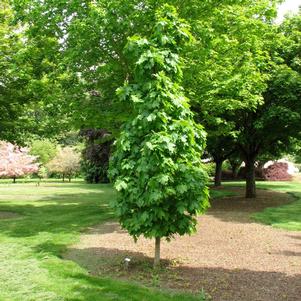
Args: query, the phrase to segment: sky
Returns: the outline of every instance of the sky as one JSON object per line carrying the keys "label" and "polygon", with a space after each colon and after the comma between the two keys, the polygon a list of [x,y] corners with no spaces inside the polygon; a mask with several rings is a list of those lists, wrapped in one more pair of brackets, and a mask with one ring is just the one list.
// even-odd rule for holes
{"label": "sky", "polygon": [[278,15],[277,22],[281,22],[282,21],[285,14],[289,12],[291,12],[295,13],[298,11],[298,7],[301,6],[301,0],[286,0],[284,3],[279,6],[278,11]]}

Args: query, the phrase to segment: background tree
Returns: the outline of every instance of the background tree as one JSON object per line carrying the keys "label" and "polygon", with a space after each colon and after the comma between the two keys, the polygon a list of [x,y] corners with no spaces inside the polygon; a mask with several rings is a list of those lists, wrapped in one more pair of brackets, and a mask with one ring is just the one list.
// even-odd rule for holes
{"label": "background tree", "polygon": [[[241,156],[247,165],[246,197],[255,197],[255,187],[254,164],[259,155],[266,153],[283,152],[291,138],[298,135],[299,131],[298,120],[298,110],[293,103],[298,104],[299,94],[298,81],[296,71],[291,66],[287,69],[283,63],[284,56],[279,49],[294,49],[294,54],[298,55],[296,37],[291,47],[285,47],[284,41],[277,32],[277,28],[272,22],[276,12],[275,7],[277,1],[263,2],[258,1],[251,6],[236,3],[228,4],[223,2],[204,19],[195,30],[199,29],[201,24],[205,24],[204,28],[210,28],[209,32],[205,30],[202,35],[198,34],[200,46],[197,50],[191,51],[189,56],[191,68],[186,71],[185,86],[189,87],[193,109],[196,113],[196,120],[205,124],[209,134],[208,145],[211,140],[222,143],[216,143],[220,150],[216,149],[215,153],[222,154],[222,150],[225,145],[221,142],[225,132],[236,140]],[[276,131],[271,129],[272,120],[279,112],[282,116],[281,121],[276,125],[280,127]],[[294,36],[298,36],[296,32],[298,27],[295,21],[294,26],[295,31]],[[280,100],[286,98],[281,108]],[[278,85],[277,89],[272,88],[274,84]],[[213,136],[210,134],[218,127]],[[270,138],[265,136],[271,132]],[[277,123],[276,118],[272,122]],[[213,149],[214,143],[210,143]]]}
{"label": "background tree", "polygon": [[[131,103],[120,103],[115,95],[116,88],[122,85],[125,78],[131,78],[129,62],[123,51],[128,36],[136,34],[147,35],[151,32],[149,25],[153,22],[155,10],[162,4],[171,3],[177,8],[181,16],[187,19],[192,26],[193,33],[198,42],[192,47],[186,48],[182,55],[191,61],[187,62],[185,70],[184,84],[193,103],[198,103],[200,99],[207,100],[208,106],[218,98],[220,107],[234,108],[239,102],[232,94],[249,95],[249,103],[256,101],[257,96],[252,94],[261,84],[261,79],[257,74],[252,61],[248,59],[249,55],[242,55],[243,51],[251,47],[259,21],[265,19],[270,20],[275,13],[275,1],[257,0],[224,0],[219,2],[182,0],[147,0],[142,2],[138,0],[125,1],[121,0],[72,2],[63,3],[59,0],[48,1],[43,3],[26,0],[13,0],[14,8],[17,13],[17,18],[27,25],[27,37],[44,37],[38,41],[44,47],[38,47],[44,52],[48,62],[52,63],[57,71],[56,76],[50,77],[58,79],[65,96],[59,99],[65,104],[58,107],[66,110],[66,114],[75,128],[104,128],[112,132],[114,137],[118,134],[121,124],[132,117],[133,107]],[[53,42],[50,47],[47,41]],[[220,97],[224,92],[226,97]],[[239,67],[243,72],[238,72]]]}
{"label": "background tree", "polygon": [[85,180],[89,183],[109,183],[108,174],[109,160],[113,138],[112,134],[107,131],[103,129],[84,129],[80,131],[80,136],[84,137],[85,141],[85,147],[82,152],[81,169],[84,174]]}
{"label": "background tree", "polygon": [[[254,165],[257,158],[267,153],[273,156],[278,156],[282,153],[289,153],[294,139],[300,139],[301,129],[301,77],[300,70],[295,63],[299,61],[300,52],[295,52],[294,42],[297,29],[294,31],[290,31],[291,35],[280,27],[279,34],[275,36],[279,42],[267,48],[270,52],[273,59],[269,69],[269,78],[266,89],[263,93],[263,100],[254,111],[247,110],[239,111],[235,117],[236,127],[239,132],[238,143],[243,158],[246,164],[246,197],[256,197],[255,174],[255,169]],[[298,16],[291,19],[292,24]],[[290,20],[286,20],[285,23],[289,24]],[[288,54],[292,59],[287,60]],[[284,48],[288,52],[283,52]]]}
{"label": "background tree", "polygon": [[47,139],[42,139],[44,140],[33,140],[30,144],[30,153],[34,156],[36,156],[38,161],[44,166],[50,161],[54,158],[57,152],[57,144]]}
{"label": "background tree", "polygon": [[160,258],[160,239],[165,236],[168,240],[175,234],[183,235],[195,231],[197,213],[203,213],[208,206],[208,191],[206,187],[207,176],[200,162],[201,155],[205,144],[205,134],[202,128],[194,123],[188,103],[179,84],[182,76],[181,67],[181,61],[178,54],[182,44],[190,38],[187,24],[177,16],[175,9],[169,5],[165,5],[156,12],[156,22],[149,39],[136,36],[130,38],[126,50],[131,59],[132,65],[133,79],[117,91],[121,100],[133,102],[135,110],[135,117],[126,123],[117,141],[116,150],[112,159],[110,172],[119,193],[118,198],[114,205],[122,227],[126,229],[136,239],[141,235],[150,238],[155,237],[156,241],[154,266],[158,266]]}
{"label": "background tree", "polygon": [[232,177],[233,179],[237,179],[240,166],[241,166],[243,161],[239,155],[233,154],[228,159],[228,160],[230,164],[232,173]]}
{"label": "background tree", "polygon": [[36,157],[29,154],[29,149],[20,147],[12,144],[8,142],[0,141],[0,177],[5,177],[12,178],[14,183],[16,182],[16,178],[38,172],[39,168],[39,164],[36,163]]}
{"label": "background tree", "polygon": [[37,174],[37,175],[39,178],[38,186],[39,184],[40,186],[40,182],[43,181],[41,180],[47,178],[48,176],[48,171],[46,167],[42,166],[40,166],[39,170]]}
{"label": "background tree", "polygon": [[235,139],[229,135],[223,136],[220,133],[217,135],[210,131],[207,140],[207,150],[210,156],[212,156],[213,160],[215,164],[214,185],[214,186],[218,187],[221,186],[222,178],[222,172],[223,162],[226,160],[235,152],[236,148]]}
{"label": "background tree", "polygon": [[[58,39],[47,36],[29,35],[26,29],[30,27],[29,23],[23,22],[23,20],[17,20],[17,12],[14,8],[11,1],[3,0],[0,5],[0,113],[0,139],[17,142],[23,145],[35,135],[49,137],[61,131],[67,122],[66,111],[62,112],[62,96],[63,75],[58,63],[61,52],[58,50],[60,46]],[[60,122],[55,122],[55,120],[60,120]]]}
{"label": "background tree", "polygon": [[14,141],[18,140],[19,136],[19,131],[16,130],[18,124],[20,123],[19,118],[25,105],[29,100],[29,92],[26,88],[30,79],[30,72],[28,69],[28,65],[22,58],[22,53],[25,47],[24,38],[20,26],[12,24],[14,14],[7,0],[5,0],[0,2],[0,139]]}
{"label": "background tree", "polygon": [[[115,89],[122,84],[124,78],[131,80],[131,68],[127,58],[122,51],[128,37],[135,33],[148,36],[150,30],[149,25],[154,20],[153,11],[165,1],[146,0],[142,2],[138,0],[124,1],[120,0],[104,1],[69,2],[63,3],[59,0],[47,1],[47,3],[18,0],[13,0],[18,19],[26,25],[26,36],[40,46],[43,61],[56,76],[45,77],[51,84],[56,78],[60,81],[53,86],[64,92],[55,103],[53,97],[46,104],[50,106],[53,102],[72,114],[70,118],[75,127],[102,127],[112,131],[113,135],[118,135],[120,125],[132,116],[134,108],[131,102],[119,102],[114,94]],[[276,13],[277,0],[250,0],[196,1],[171,1],[178,9],[182,17],[186,17],[191,25],[197,42],[183,51],[186,62],[184,70],[184,87],[189,94],[196,121],[205,125],[209,124],[222,130],[214,135],[222,137],[227,130],[231,136],[238,138],[239,131],[243,130],[239,137],[242,155],[250,170],[247,182],[249,194],[254,196],[255,182],[252,176],[254,150],[249,149],[253,142],[246,143],[245,139],[252,136],[253,128],[244,126],[246,118],[250,124],[254,121],[252,115],[263,102],[263,95],[273,74],[271,62],[276,63],[274,53],[270,51],[272,44],[277,44],[279,36],[275,36],[273,24]],[[282,59],[291,61],[290,56],[298,57],[298,21],[294,21],[294,25],[288,25],[285,36],[289,37],[292,27],[295,38],[289,38],[293,42],[286,45],[287,51],[282,51]],[[41,69],[45,75],[47,69]]]}
{"label": "background tree", "polygon": [[69,147],[60,148],[57,154],[46,166],[49,171],[49,172],[56,173],[62,175],[63,181],[64,181],[66,176],[70,182],[72,178],[73,177],[80,172],[80,157],[79,153],[74,150],[73,148]]}
{"label": "background tree", "polygon": [[293,149],[291,153],[291,155],[293,162],[297,163],[299,166],[301,163],[301,140],[294,140],[293,145]]}

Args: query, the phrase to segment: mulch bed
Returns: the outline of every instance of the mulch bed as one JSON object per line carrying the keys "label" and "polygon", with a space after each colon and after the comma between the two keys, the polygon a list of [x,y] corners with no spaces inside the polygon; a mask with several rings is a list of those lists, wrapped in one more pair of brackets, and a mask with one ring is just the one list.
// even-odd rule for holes
{"label": "mulch bed", "polygon": [[[251,213],[260,211],[264,208],[288,203],[293,200],[290,195],[270,191],[260,190],[256,199],[245,200],[242,189],[236,188],[238,195],[212,201],[212,206],[205,216],[199,218],[198,230],[195,235],[178,237],[170,242],[162,241],[161,254],[163,268],[157,271],[152,270],[152,261],[155,242],[142,238],[135,244],[126,231],[121,230],[116,222],[110,222],[93,227],[87,233],[82,235],[80,242],[70,248],[65,257],[75,261],[89,270],[91,274],[96,275],[135,280],[147,285],[187,291],[198,292],[203,288],[214,301],[301,301],[301,232],[287,231],[256,223],[249,218]],[[131,260],[129,268],[125,269],[124,260],[127,256]]]}

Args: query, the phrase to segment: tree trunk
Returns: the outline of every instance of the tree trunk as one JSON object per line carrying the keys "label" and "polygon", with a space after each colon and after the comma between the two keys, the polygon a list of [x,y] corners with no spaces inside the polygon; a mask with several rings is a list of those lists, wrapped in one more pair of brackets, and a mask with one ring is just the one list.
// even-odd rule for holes
{"label": "tree trunk", "polygon": [[238,173],[238,169],[240,165],[241,164],[231,164],[232,174],[233,179],[237,179]]}
{"label": "tree trunk", "polygon": [[155,251],[154,264],[154,268],[155,268],[160,266],[160,237],[156,237],[155,240]]}
{"label": "tree trunk", "polygon": [[71,177],[70,176],[68,180],[69,180],[70,183],[71,181]]}
{"label": "tree trunk", "polygon": [[65,175],[63,173],[62,178],[63,182],[65,182]]}
{"label": "tree trunk", "polygon": [[221,186],[222,176],[222,167],[223,161],[218,161],[214,162],[216,163],[215,173],[214,182],[214,186],[217,187]]}
{"label": "tree trunk", "polygon": [[255,159],[253,158],[249,158],[245,161],[246,165],[246,195],[245,193],[246,198],[256,198],[256,190],[255,171]]}
{"label": "tree trunk", "polygon": [[13,177],[13,183],[16,183],[16,177]]}

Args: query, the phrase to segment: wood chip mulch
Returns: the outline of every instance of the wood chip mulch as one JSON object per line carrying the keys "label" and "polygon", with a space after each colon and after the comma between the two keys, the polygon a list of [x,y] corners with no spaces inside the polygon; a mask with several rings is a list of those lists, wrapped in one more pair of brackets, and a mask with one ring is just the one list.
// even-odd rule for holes
{"label": "wood chip mulch", "polygon": [[[260,190],[256,199],[245,200],[242,189],[236,188],[238,195],[221,199],[213,200],[211,209],[203,216],[199,218],[198,230],[196,234],[191,236],[178,237],[170,242],[163,241],[161,247],[162,269],[155,272],[151,269],[154,247],[154,241],[141,238],[137,243],[113,221],[93,227],[87,233],[83,234],[79,243],[71,247],[64,257],[75,261],[89,270],[91,274],[133,280],[148,285],[172,289],[199,292],[202,288],[213,301],[301,301],[301,232],[287,231],[256,223],[249,218],[251,213],[260,211],[267,207],[276,206],[294,201],[290,195],[275,192]],[[127,257],[131,259],[128,269],[125,268],[124,261]]]}

